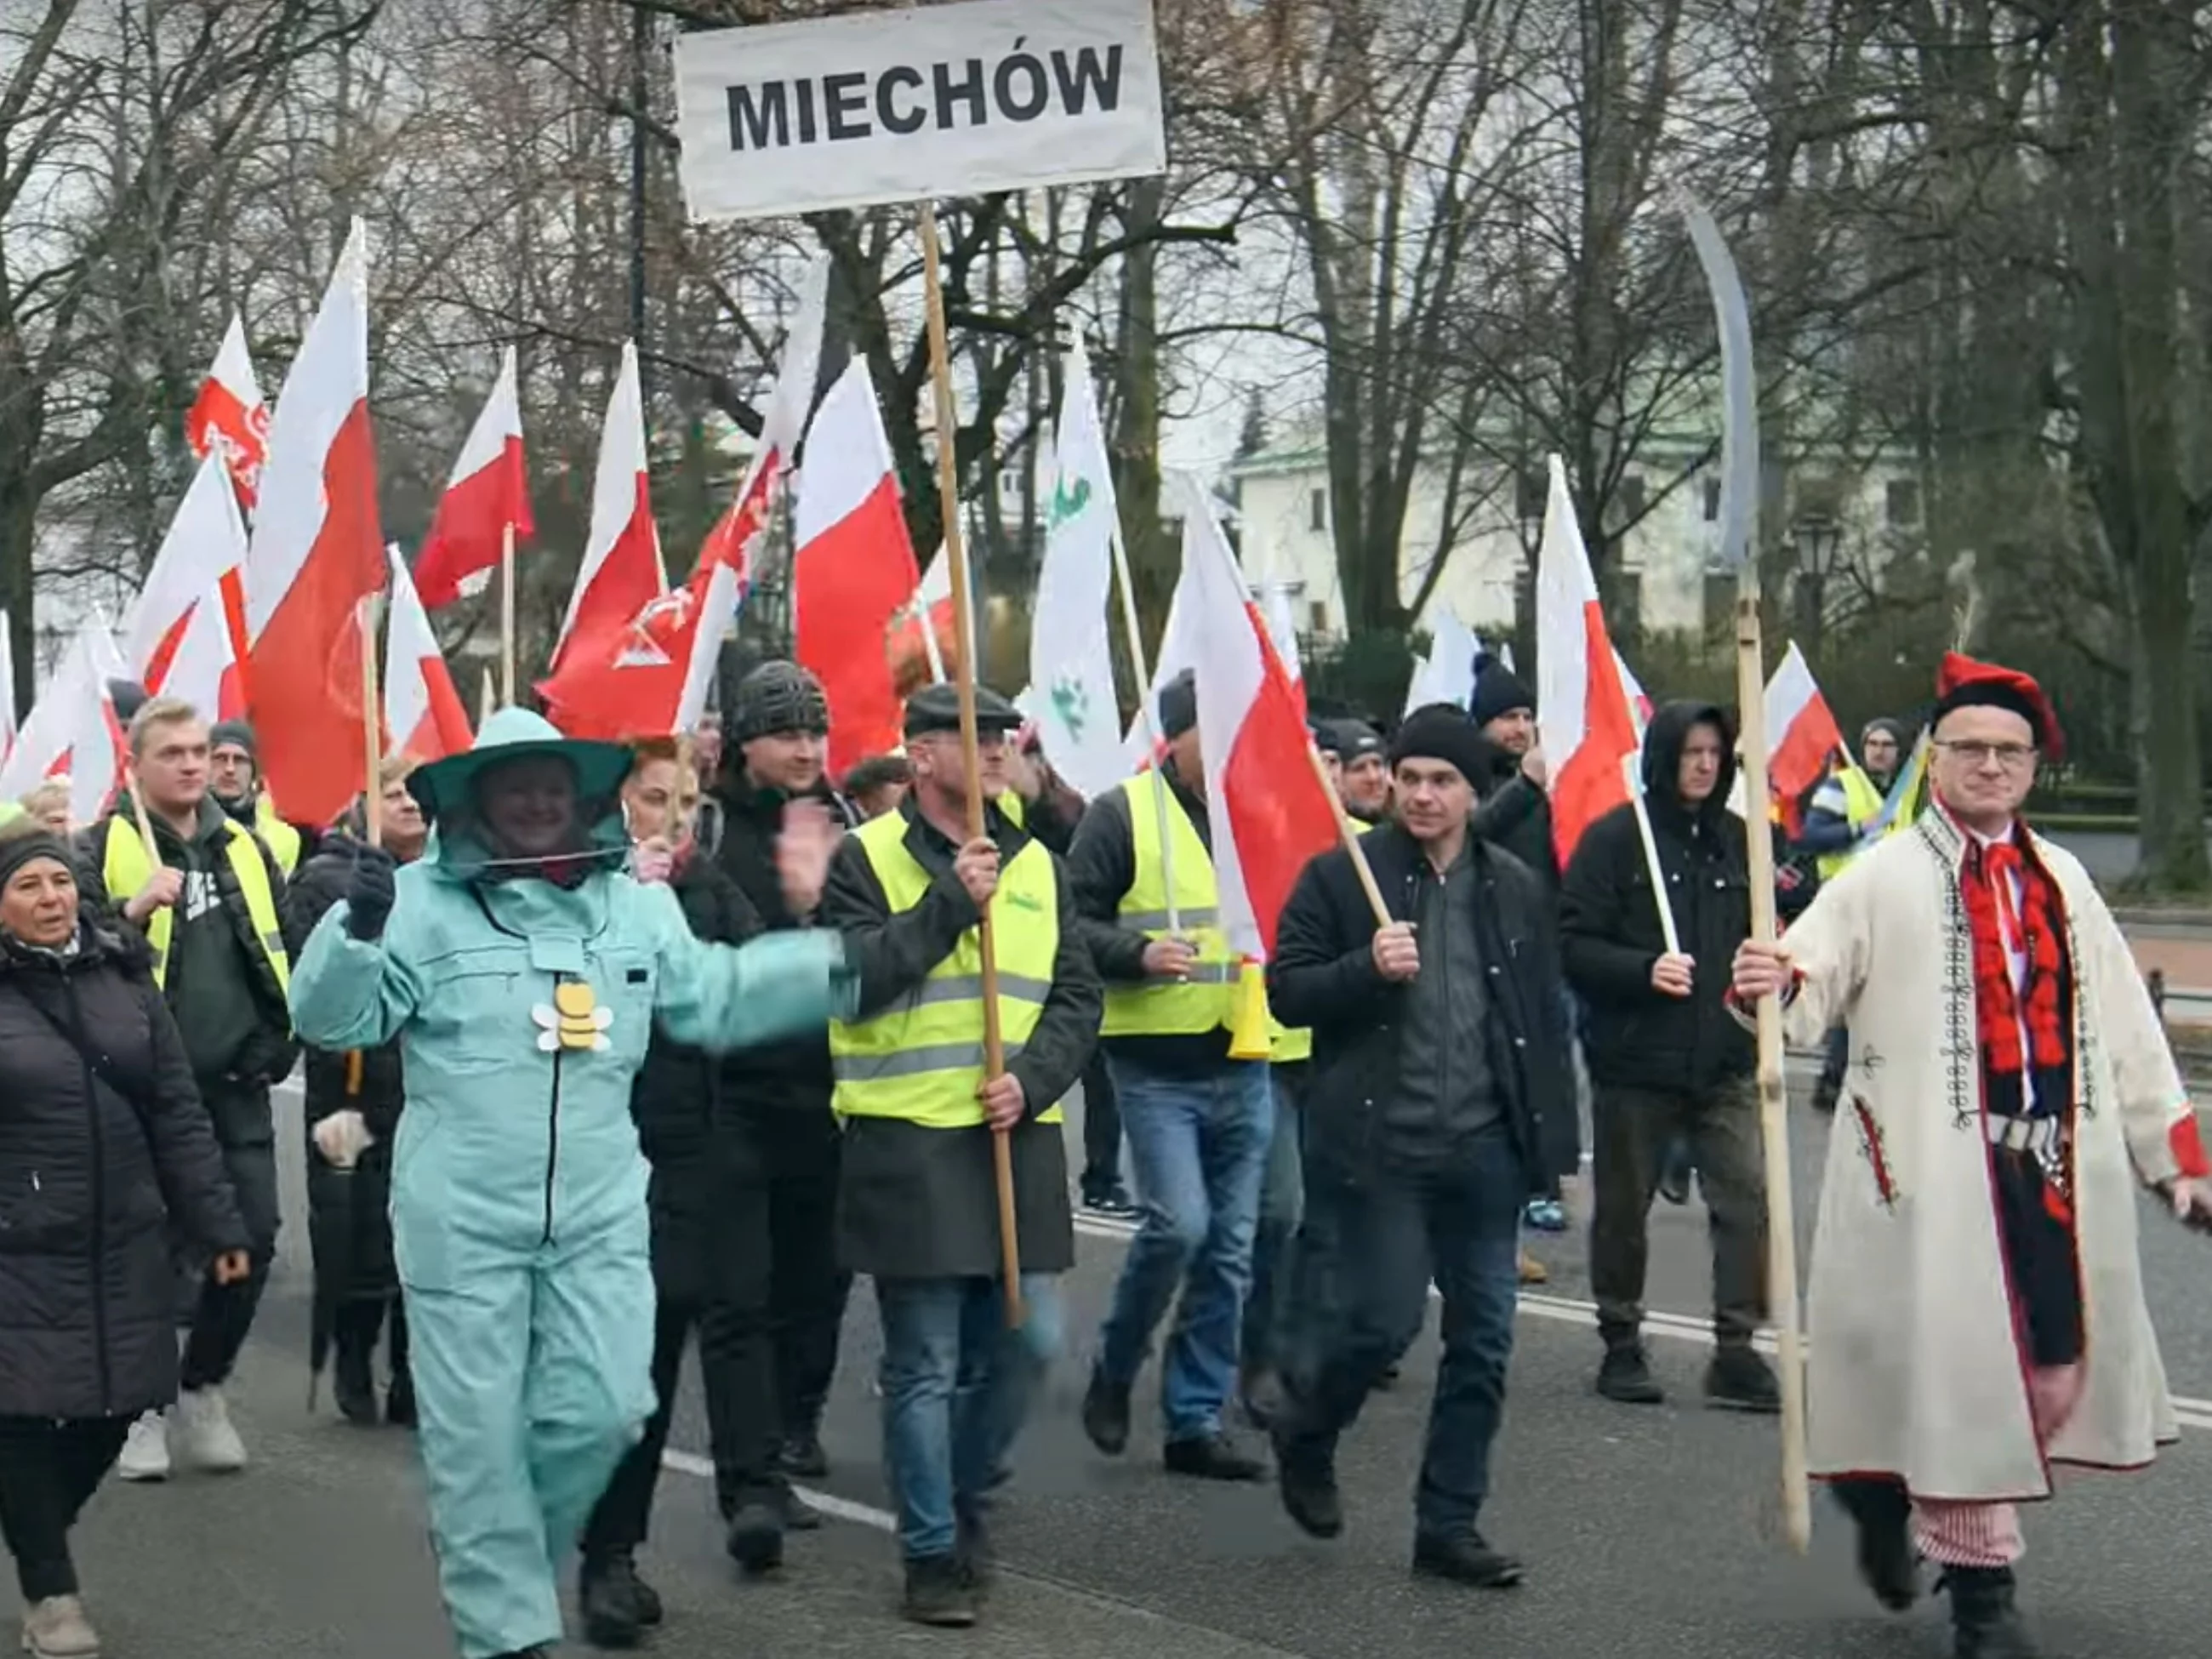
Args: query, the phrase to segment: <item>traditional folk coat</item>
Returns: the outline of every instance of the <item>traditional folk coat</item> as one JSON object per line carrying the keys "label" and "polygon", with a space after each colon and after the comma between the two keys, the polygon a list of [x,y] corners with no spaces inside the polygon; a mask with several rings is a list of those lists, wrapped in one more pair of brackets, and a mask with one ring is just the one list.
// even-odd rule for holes
{"label": "traditional folk coat", "polygon": [[2075,994],[2069,1018],[2075,1064],[2075,1214],[2086,1337],[2084,1389],[2076,1413],[2045,1450],[2038,1445],[2000,1237],[1983,1101],[1971,938],[1960,885],[1967,840],[1942,812],[1930,811],[1911,831],[1881,842],[1825,889],[1784,940],[1803,979],[1784,1018],[1791,1042],[1813,1047],[1834,1022],[1848,1025],[1850,1060],[1831,1143],[1814,1245],[1808,1302],[1809,1468],[1814,1475],[1893,1474],[1919,1497],[2011,1501],[2049,1496],[2051,1462],[2125,1469],[2146,1465],[2178,1430],[2143,1292],[2138,1252],[2138,1183],[2174,1178],[2191,1108],[2148,996],[2118,925],[2077,860],[2039,837],[2031,845],[2062,894]]}

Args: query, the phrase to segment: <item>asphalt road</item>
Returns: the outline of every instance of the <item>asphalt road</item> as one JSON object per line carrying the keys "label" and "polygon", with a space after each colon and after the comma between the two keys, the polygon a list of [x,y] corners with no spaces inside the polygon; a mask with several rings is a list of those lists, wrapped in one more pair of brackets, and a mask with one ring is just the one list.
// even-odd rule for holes
{"label": "asphalt road", "polygon": [[[696,1389],[688,1380],[646,1567],[672,1608],[653,1650],[676,1659],[964,1653],[991,1659],[1378,1659],[1450,1654],[1542,1659],[1590,1655],[1708,1659],[1935,1659],[1949,1650],[1941,1606],[1892,1620],[1856,1587],[1843,1530],[1822,1510],[1810,1559],[1794,1559],[1780,1541],[1772,1425],[1705,1411],[1697,1402],[1705,1280],[1702,1214],[1694,1205],[1656,1218],[1652,1293],[1656,1363],[1674,1398],[1657,1411],[1614,1408],[1589,1392],[1596,1350],[1578,1237],[1540,1240],[1554,1282],[1525,1301],[1487,1529],[1530,1563],[1526,1586],[1502,1597],[1434,1586],[1409,1578],[1410,1496],[1433,1366],[1433,1340],[1418,1345],[1398,1389],[1375,1401],[1344,1449],[1350,1530],[1334,1545],[1304,1540],[1280,1515],[1270,1489],[1194,1487],[1159,1471],[1154,1423],[1118,1462],[1096,1456],[1073,1420],[1083,1368],[1123,1246],[1112,1230],[1087,1230],[1067,1285],[1072,1352],[1027,1439],[1001,1530],[1007,1571],[986,1624],[966,1635],[919,1632],[895,1619],[896,1565],[878,1468],[872,1304],[857,1293],[825,1438],[836,1468],[821,1499],[836,1517],[821,1532],[795,1539],[780,1580],[738,1583],[719,1553]],[[452,1651],[436,1597],[411,1442],[307,1411],[303,1206],[293,1170],[284,1258],[232,1396],[256,1462],[242,1476],[103,1490],[77,1534],[88,1599],[113,1659],[425,1659]],[[2030,1516],[2024,1596],[2051,1659],[2164,1659],[2212,1650],[2195,1566],[2212,1558],[2212,1326],[2204,1245],[2146,1212],[2149,1289],[2177,1393],[2191,1400],[2192,1427],[2148,1474],[2069,1480],[2057,1504]],[[1800,1222],[1809,1214],[1825,1126],[1802,1110],[1796,1124]]]}

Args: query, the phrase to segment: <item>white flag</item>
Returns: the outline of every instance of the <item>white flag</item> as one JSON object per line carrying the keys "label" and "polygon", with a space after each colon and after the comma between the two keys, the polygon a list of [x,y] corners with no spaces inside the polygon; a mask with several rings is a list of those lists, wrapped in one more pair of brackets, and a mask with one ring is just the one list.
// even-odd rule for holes
{"label": "white flag", "polygon": [[1069,784],[1087,798],[1108,791],[1128,775],[1121,749],[1108,617],[1113,569],[1111,544],[1118,518],[1109,466],[1086,354],[1079,341],[1070,358],[1056,444],[1056,461],[1044,554],[1036,594],[1030,652],[1030,681],[1037,699],[1037,723],[1044,754]]}

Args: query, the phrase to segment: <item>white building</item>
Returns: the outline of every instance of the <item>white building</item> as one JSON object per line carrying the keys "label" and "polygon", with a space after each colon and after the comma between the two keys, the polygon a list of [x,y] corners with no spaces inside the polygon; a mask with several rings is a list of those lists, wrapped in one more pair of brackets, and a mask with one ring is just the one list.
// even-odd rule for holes
{"label": "white building", "polygon": [[[1717,460],[1681,478],[1705,447],[1659,438],[1624,473],[1608,512],[1612,523],[1628,523],[1611,589],[1650,632],[1699,632],[1718,623],[1735,599],[1734,577],[1718,568],[1720,475]],[[1317,445],[1267,450],[1231,466],[1240,504],[1242,560],[1248,580],[1261,592],[1279,586],[1291,595],[1302,631],[1329,637],[1344,632],[1345,610],[1331,529],[1331,503],[1325,453]],[[1784,489],[1785,532],[1799,548],[1801,567],[1818,573],[1827,615],[1848,607],[1852,580],[1876,572],[1920,537],[1922,503],[1918,477],[1899,458],[1843,462],[1812,455],[1790,466]],[[1481,504],[1458,514],[1463,520],[1419,624],[1449,611],[1480,635],[1510,633],[1515,628],[1543,512],[1546,483],[1540,465],[1520,480],[1471,462],[1461,496]],[[1416,471],[1401,539],[1401,592],[1411,601],[1438,548],[1448,484],[1443,461],[1425,458]]]}

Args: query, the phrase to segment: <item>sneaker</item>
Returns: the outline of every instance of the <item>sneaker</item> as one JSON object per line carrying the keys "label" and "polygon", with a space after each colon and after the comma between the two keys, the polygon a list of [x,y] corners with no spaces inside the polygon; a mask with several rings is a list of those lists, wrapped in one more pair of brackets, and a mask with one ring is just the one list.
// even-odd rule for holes
{"label": "sneaker", "polygon": [[209,1473],[234,1473],[244,1469],[248,1461],[246,1449],[228,1417],[226,1401],[219,1388],[211,1386],[204,1389],[181,1390],[177,1407],[177,1431],[183,1443],[179,1449],[182,1462]]}
{"label": "sneaker", "polygon": [[100,1650],[99,1638],[87,1619],[80,1598],[73,1594],[45,1598],[30,1606],[24,1613],[21,1646],[33,1659],[96,1659]]}
{"label": "sneaker", "polygon": [[913,1622],[935,1627],[957,1628],[972,1626],[978,1618],[975,1594],[955,1554],[911,1559],[907,1563],[902,1616]]}
{"label": "sneaker", "polygon": [[586,1639],[594,1649],[623,1650],[636,1647],[641,1640],[645,1624],[639,1600],[633,1559],[628,1552],[617,1552],[599,1559],[586,1558],[579,1579],[579,1601]]}
{"label": "sneaker", "polygon": [[1141,1218],[1142,1211],[1122,1189],[1117,1188],[1085,1195],[1081,1201],[1085,1213],[1104,1219],[1125,1222],[1135,1221]]}
{"label": "sneaker", "polygon": [[1126,1450],[1130,1433],[1130,1387],[1109,1383],[1102,1370],[1094,1368],[1081,1406],[1081,1423],[1086,1435],[1099,1451],[1109,1455],[1119,1455]]}
{"label": "sneaker", "polygon": [[1705,1374],[1705,1392],[1709,1405],[1758,1414],[1776,1414],[1781,1410],[1780,1390],[1775,1373],[1762,1358],[1747,1346],[1718,1348]]}
{"label": "sneaker", "polygon": [[118,1478],[135,1482],[157,1482],[166,1480],[173,1471],[166,1418],[160,1410],[143,1413],[131,1425],[115,1468]]}
{"label": "sneaker", "polygon": [[756,1497],[739,1505],[729,1520],[725,1540],[726,1553],[750,1574],[759,1575],[776,1571],[783,1563],[784,1520],[781,1504]]}
{"label": "sneaker", "polygon": [[781,1467],[786,1474],[803,1480],[820,1480],[830,1474],[830,1465],[817,1433],[811,1429],[794,1432],[786,1437],[781,1451]]}
{"label": "sneaker", "polygon": [[1518,1271],[1518,1280],[1521,1285],[1533,1286],[1544,1285],[1549,1282],[1550,1275],[1547,1268],[1524,1249],[1519,1255]]}
{"label": "sneaker", "polygon": [[1169,1473],[1209,1480],[1233,1483],[1256,1482],[1267,1476],[1266,1462],[1242,1447],[1225,1430],[1209,1436],[1169,1441],[1164,1450],[1164,1465]]}
{"label": "sneaker", "polygon": [[1478,1531],[1472,1529],[1449,1536],[1417,1535],[1412,1565],[1415,1576],[1434,1577],[1477,1588],[1504,1589],[1518,1586],[1524,1573],[1522,1562],[1491,1547]]}
{"label": "sneaker", "polygon": [[1525,1207],[1524,1218],[1527,1225],[1537,1231],[1560,1234],[1567,1230],[1568,1222],[1563,1202],[1558,1199],[1539,1198],[1530,1200]]}
{"label": "sneaker", "polygon": [[1608,1346],[1594,1386],[1600,1395],[1616,1403],[1644,1406],[1663,1403],[1665,1393],[1650,1374],[1646,1356],[1639,1342],[1629,1341]]}

